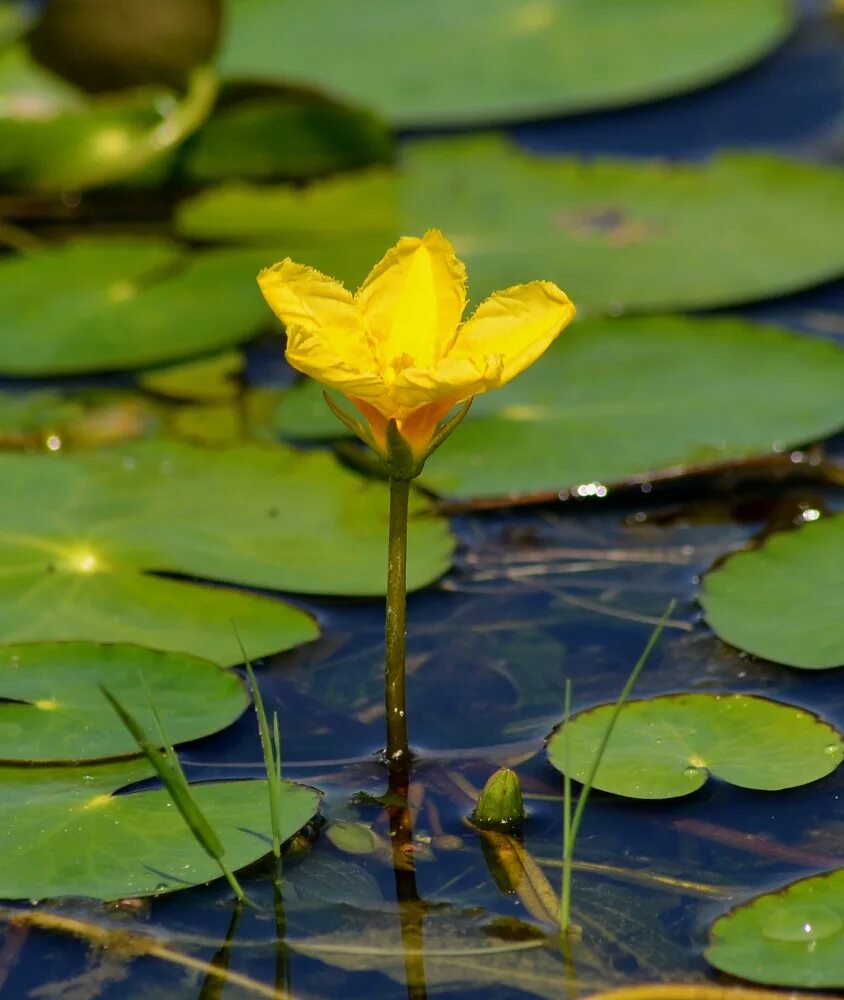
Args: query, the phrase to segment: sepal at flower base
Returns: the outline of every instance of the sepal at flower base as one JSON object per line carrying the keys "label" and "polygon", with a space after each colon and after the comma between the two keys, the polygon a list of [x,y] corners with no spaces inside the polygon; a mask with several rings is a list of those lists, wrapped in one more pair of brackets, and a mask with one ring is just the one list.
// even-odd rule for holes
{"label": "sepal at flower base", "polygon": [[377,452],[379,450],[367,425],[346,411],[332,398],[328,392],[323,391],[323,397],[326,404],[334,416],[349,430],[365,444]]}

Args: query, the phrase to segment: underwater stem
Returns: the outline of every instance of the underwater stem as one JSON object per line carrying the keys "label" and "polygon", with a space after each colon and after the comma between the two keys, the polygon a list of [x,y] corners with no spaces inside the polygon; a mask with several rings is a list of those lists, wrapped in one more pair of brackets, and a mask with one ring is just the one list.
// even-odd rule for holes
{"label": "underwater stem", "polygon": [[406,623],[406,565],[409,482],[390,479],[390,502],[385,644],[385,696],[387,739],[386,758],[391,766],[406,762],[409,757],[405,693]]}

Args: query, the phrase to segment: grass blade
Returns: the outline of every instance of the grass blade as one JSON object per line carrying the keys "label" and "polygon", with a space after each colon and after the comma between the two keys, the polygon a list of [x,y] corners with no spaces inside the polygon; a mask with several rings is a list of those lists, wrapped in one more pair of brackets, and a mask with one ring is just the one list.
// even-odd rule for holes
{"label": "grass blade", "polygon": [[149,739],[144,729],[117,698],[105,687],[100,684],[100,689],[155,770],[171,799],[179,811],[197,843],[219,866],[223,875],[229,883],[238,900],[245,901],[246,896],[225,860],[225,852],[221,841],[195,800],[172,744],[167,741],[157,711],[151,706],[165,753]]}

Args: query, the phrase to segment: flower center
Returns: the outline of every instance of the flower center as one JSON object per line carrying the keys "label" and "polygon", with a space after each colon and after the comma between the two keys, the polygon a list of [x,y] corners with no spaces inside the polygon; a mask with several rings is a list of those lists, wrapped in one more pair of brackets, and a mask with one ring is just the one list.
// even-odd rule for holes
{"label": "flower center", "polygon": [[388,364],[385,369],[384,376],[385,380],[388,384],[392,384],[395,380],[397,376],[407,368],[415,367],[416,363],[413,357],[406,353],[394,357]]}

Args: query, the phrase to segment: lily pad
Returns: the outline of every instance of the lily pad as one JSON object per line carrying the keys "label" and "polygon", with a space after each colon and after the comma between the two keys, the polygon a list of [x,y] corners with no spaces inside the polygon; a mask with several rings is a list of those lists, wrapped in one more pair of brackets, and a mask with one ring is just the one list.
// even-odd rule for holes
{"label": "lily pad", "polygon": [[404,148],[401,170],[376,169],[319,183],[305,189],[228,184],[183,203],[178,217],[183,231],[191,237],[271,242],[273,260],[288,255],[356,286],[396,237],[440,227],[449,237],[468,268],[471,297],[477,302],[495,290],[538,278],[554,280],[571,296],[581,314],[629,310],[648,311],[721,306],[798,290],[844,273],[844,245],[835,237],[844,224],[844,190],[838,170],[764,155],[730,154],[699,164],[606,160],[591,161],[535,156],[520,150],[499,135],[418,141]]}
{"label": "lily pad", "polygon": [[[467,123],[533,117],[629,104],[699,87],[754,62],[778,43],[793,23],[788,6],[778,0],[683,0],[642,0],[621,4],[608,0],[568,0],[556,3],[531,0],[491,0],[483,5],[471,0],[436,0],[420,6],[411,0],[366,0],[351,6],[341,0],[296,0],[280,5],[270,0],[237,0],[229,5],[228,32],[220,59],[222,73],[231,78],[284,79],[325,90],[373,108],[393,122],[405,126]],[[283,58],[279,57],[279,39],[283,39]]]}
{"label": "lily pad", "polygon": [[[388,491],[380,484],[362,481],[324,454],[303,454],[274,445],[254,445],[210,451],[174,442],[151,440],[112,450],[59,456],[0,454],[0,526],[0,558],[6,570],[0,578],[0,633],[7,642],[74,640],[130,642],[199,655],[223,665],[241,661],[232,623],[236,623],[251,657],[261,656],[315,638],[317,629],[305,613],[269,598],[152,575],[154,571],[277,590],[362,596],[384,594]],[[425,504],[416,498],[411,509],[409,584],[415,588],[434,580],[448,568],[453,543],[446,522],[430,515]]]}
{"label": "lily pad", "polygon": [[828,989],[844,988],[844,868],[794,882],[776,891],[759,896],[737,907],[713,924],[706,958],[715,968],[750,981],[779,986],[808,987]]}
{"label": "lily pad", "polygon": [[180,654],[169,654],[130,645],[98,645],[87,643],[44,643],[0,648],[0,760],[35,762],[83,760],[138,755],[138,746],[99,689],[104,684],[122,701],[133,706],[133,713],[143,727],[154,732],[154,721],[146,693],[158,711],[169,739],[177,743],[211,734],[233,723],[249,703],[240,677],[209,662]]}
{"label": "lily pad", "polygon": [[266,261],[266,254],[255,251],[225,251],[186,256],[173,245],[159,240],[80,240],[0,261],[0,323],[4,331],[0,346],[0,372],[12,375],[42,375],[129,368],[173,361],[231,346],[252,337],[266,321],[266,310],[255,288],[255,273]]}
{"label": "lily pad", "polygon": [[844,665],[844,624],[841,613],[841,595],[844,590],[844,513],[805,524],[800,530],[773,535],[759,548],[734,555],[716,569],[706,575],[699,598],[711,628],[724,640],[746,651],[775,662],[806,669],[824,669]]}
{"label": "lily pad", "polygon": [[[833,344],[733,319],[709,320],[673,317],[590,320],[567,330],[539,361],[505,389],[477,397],[467,419],[427,464],[422,481],[428,489],[453,497],[500,497],[556,491],[582,484],[609,484],[665,470],[718,464],[727,460],[767,454],[829,435],[842,427],[841,386],[844,382],[844,350]],[[276,423],[283,436],[295,439],[338,437],[341,426],[327,409],[317,384],[306,380],[281,399]],[[789,393],[771,393],[771,385],[788,384]]]}
{"label": "lily pad", "polygon": [[[0,771],[0,799],[3,805],[0,860],[0,897],[11,899],[68,896],[86,896],[105,900],[176,891],[219,878],[219,869],[195,840],[165,791],[157,790],[114,794],[125,786],[152,777],[152,767],[144,760],[72,767],[3,767]],[[221,782],[193,786],[194,796],[224,845],[227,861],[234,870],[246,866],[270,852],[272,843],[266,781],[259,780]],[[281,838],[288,839],[310,820],[318,808],[319,794],[315,789],[284,782],[281,799]]]}
{"label": "lily pad", "polygon": [[208,357],[142,372],[138,377],[138,384],[145,390],[170,398],[212,403],[231,400],[239,394],[241,388],[240,381],[245,365],[243,354],[239,351],[233,350]]}
{"label": "lily pad", "polygon": [[[844,744],[837,730],[808,712],[760,697],[743,695],[679,694],[629,702],[623,707],[595,777],[594,787],[614,794],[641,799],[663,799],[687,795],[703,787],[710,775],[740,787],[759,790],[776,790],[808,784],[833,772],[844,758]],[[604,705],[579,713],[552,734],[547,746],[550,763],[582,783],[588,775],[614,706]]]}
{"label": "lily pad", "polygon": [[217,111],[192,142],[186,156],[185,169],[196,180],[205,182],[236,178],[252,180],[282,179],[300,179],[390,160],[394,152],[392,134],[383,122],[369,111],[335,103],[282,94],[244,99]]}

